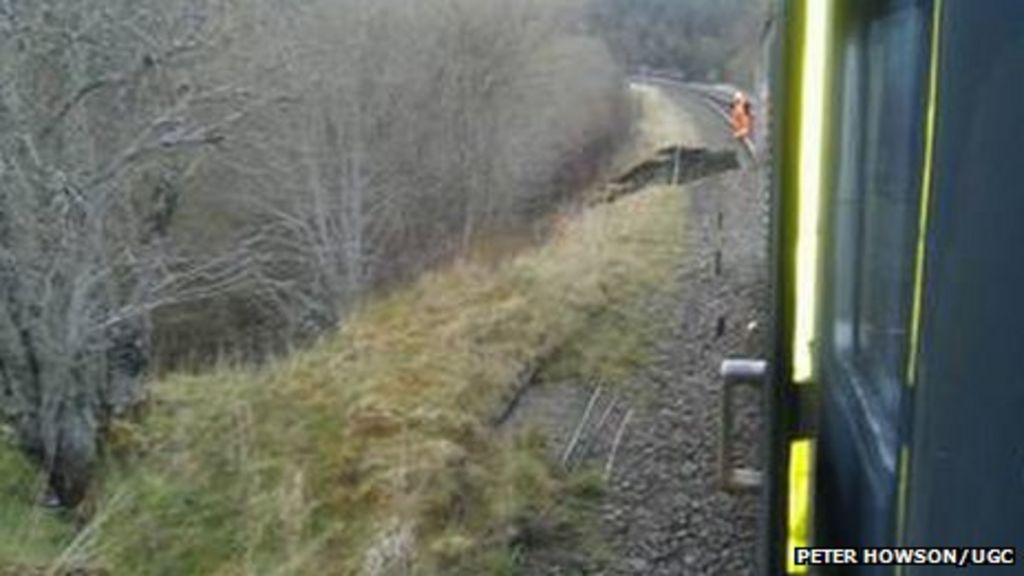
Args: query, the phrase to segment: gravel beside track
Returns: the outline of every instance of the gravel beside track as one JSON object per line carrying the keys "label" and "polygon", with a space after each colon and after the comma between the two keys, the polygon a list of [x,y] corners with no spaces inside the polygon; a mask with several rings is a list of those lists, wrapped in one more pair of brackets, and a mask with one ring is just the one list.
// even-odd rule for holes
{"label": "gravel beside track", "polygon": [[[760,355],[759,330],[748,331],[752,322],[765,327],[765,278],[764,237],[750,173],[731,173],[688,186],[691,202],[687,221],[688,251],[680,267],[682,292],[668,310],[677,321],[672,339],[661,344],[657,361],[636,378],[630,389],[636,412],[620,451],[602,518],[610,541],[615,543],[617,560],[606,574],[625,575],[737,575],[753,573],[760,504],[757,494],[731,494],[720,489],[718,470],[721,382],[717,372],[720,361],[731,356]],[[759,397],[752,394],[738,398],[734,437],[741,454],[733,454],[735,462],[758,464]],[[715,271],[715,254],[722,250],[721,274]],[[723,214],[723,229],[717,227],[718,213]]]}
{"label": "gravel beside track", "polygon": [[[674,320],[671,337],[660,343],[653,362],[640,371],[627,386],[610,391],[587,386],[560,393],[545,385],[525,397],[520,411],[549,422],[550,435],[563,462],[591,458],[604,467],[611,453],[615,454],[607,491],[600,508],[600,531],[610,551],[610,561],[550,556],[531,560],[528,574],[539,576],[561,574],[599,574],[609,576],[745,575],[754,573],[761,507],[758,493],[733,494],[722,490],[718,476],[721,383],[717,367],[727,357],[763,357],[768,283],[766,200],[753,159],[733,142],[724,123],[699,97],[682,89],[662,88],[689,127],[686,144],[715,150],[735,149],[742,159],[743,168],[687,184],[680,189],[689,196],[684,222],[687,246],[678,270],[681,289],[669,300],[652,304]],[[761,425],[758,393],[738,395],[735,413],[733,462],[759,466]]]}

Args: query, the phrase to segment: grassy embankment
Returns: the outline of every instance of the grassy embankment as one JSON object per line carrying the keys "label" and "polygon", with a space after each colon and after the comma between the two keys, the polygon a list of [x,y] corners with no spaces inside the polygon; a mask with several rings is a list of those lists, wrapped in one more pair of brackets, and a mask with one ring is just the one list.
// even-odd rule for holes
{"label": "grassy embankment", "polygon": [[[675,270],[683,245],[681,223],[685,196],[669,188],[654,188],[611,205],[599,206],[564,222],[550,242],[511,258],[498,268],[463,263],[428,275],[406,289],[367,302],[337,335],[262,370],[226,367],[201,376],[176,376],[154,383],[146,416],[139,423],[119,425],[91,519],[77,531],[30,506],[31,472],[12,455],[0,453],[0,566],[89,564],[116,574],[445,574],[515,574],[518,551],[559,538],[571,538],[595,486],[591,479],[565,476],[547,461],[542,438],[531,432],[512,437],[495,431],[490,421],[527,365],[551,360],[585,378],[621,381],[639,364],[666,319],[652,317],[645,303],[676,286]],[[646,118],[657,108],[657,93],[644,93]]]}

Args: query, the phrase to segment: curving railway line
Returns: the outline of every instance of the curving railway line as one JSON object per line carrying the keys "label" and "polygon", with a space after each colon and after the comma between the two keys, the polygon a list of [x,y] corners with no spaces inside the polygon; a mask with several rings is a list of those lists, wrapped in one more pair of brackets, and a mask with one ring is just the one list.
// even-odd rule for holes
{"label": "curving railway line", "polygon": [[[572,398],[558,398],[542,390],[524,399],[521,411],[542,413],[558,448],[555,455],[569,469],[588,462],[604,472],[609,489],[600,506],[600,532],[609,552],[606,559],[549,556],[532,561],[529,575],[586,574],[617,576],[741,575],[754,573],[761,507],[757,494],[725,490],[719,478],[719,440],[722,435],[720,361],[734,355],[763,355],[760,327],[766,325],[767,279],[767,237],[764,203],[756,167],[733,139],[729,127],[697,90],[660,81],[647,83],[666,95],[678,122],[687,127],[682,147],[712,151],[730,150],[742,159],[738,168],[680,184],[688,205],[682,218],[686,246],[676,270],[681,288],[671,298],[655,303],[659,316],[672,318],[671,334],[658,344],[652,363],[642,368],[626,386],[610,389],[596,385],[570,393]],[[760,430],[759,397],[738,395],[729,432],[735,449],[729,456],[740,465],[758,467]]]}

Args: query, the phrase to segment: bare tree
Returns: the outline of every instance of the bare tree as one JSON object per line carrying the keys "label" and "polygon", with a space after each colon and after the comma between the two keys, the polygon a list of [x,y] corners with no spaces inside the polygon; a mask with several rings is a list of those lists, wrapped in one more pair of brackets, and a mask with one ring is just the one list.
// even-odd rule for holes
{"label": "bare tree", "polygon": [[163,303],[180,297],[210,274],[227,275],[210,267],[192,269],[187,275],[172,256],[166,239],[178,205],[182,184],[201,149],[218,144],[226,127],[239,118],[240,94],[226,86],[201,88],[188,84],[190,61],[205,48],[216,17],[211,3],[188,0],[147,4],[47,0],[43,2],[4,2],[0,11],[3,45],[0,49],[0,331],[0,391],[5,416],[13,422],[20,442],[51,475],[51,485],[64,502],[75,505],[84,495],[99,448],[98,441],[104,422],[137,399],[146,359],[148,313]]}
{"label": "bare tree", "polygon": [[492,230],[532,218],[568,165],[585,156],[595,161],[594,142],[604,142],[620,124],[621,75],[600,43],[579,37],[573,26],[582,19],[583,4],[574,2],[436,0],[314,1],[275,18],[258,16],[268,6],[250,5],[254,41],[241,52],[274,69],[263,78],[288,87],[297,105],[248,125],[231,142],[243,144],[224,155],[224,164],[246,188],[223,209],[248,215],[257,224],[262,254],[274,254],[261,274],[280,291],[287,310],[275,324],[304,332],[335,324],[354,301],[371,288],[404,277],[462,251]]}
{"label": "bare tree", "polygon": [[152,341],[183,333],[183,348],[213,348],[213,338],[254,347],[261,331],[280,345],[335,327],[353,304],[376,287],[403,280],[446,258],[458,255],[496,230],[528,223],[578,181],[619,126],[622,78],[602,44],[582,35],[584,0],[311,0],[303,2],[204,0],[0,0],[0,398],[3,418],[13,423],[23,447],[38,458],[63,502],[73,505],[83,498],[108,420],[139,400]]}

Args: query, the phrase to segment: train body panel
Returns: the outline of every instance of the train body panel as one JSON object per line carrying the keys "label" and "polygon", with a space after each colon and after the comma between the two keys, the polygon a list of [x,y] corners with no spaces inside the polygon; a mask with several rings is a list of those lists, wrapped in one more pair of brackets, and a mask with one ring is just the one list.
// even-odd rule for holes
{"label": "train body panel", "polygon": [[[914,545],[1024,546],[1024,321],[1024,187],[1021,182],[1024,159],[1020,130],[1024,129],[1024,3],[1013,0],[987,0],[967,2],[947,1],[942,22],[943,45],[938,91],[934,179],[921,312],[921,332],[909,466],[907,541]],[[972,574],[987,573],[981,569],[971,569]]]}
{"label": "train body panel", "polygon": [[[767,504],[765,574],[808,572],[791,561],[794,546],[1024,546],[1024,377],[1019,367],[1024,350],[1024,199],[1019,182],[1024,150],[1018,143],[1024,123],[1024,3],[1014,0],[780,0],[774,7],[766,54],[772,84],[764,103],[772,112],[770,180],[773,192],[776,327],[767,407],[772,413]],[[945,567],[841,567],[828,574],[940,574]],[[796,462],[800,442],[814,443],[808,462]],[[1007,573],[1005,568],[973,567],[969,573]]]}

